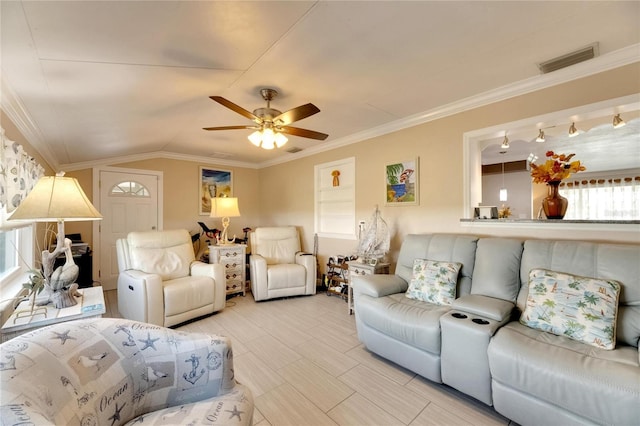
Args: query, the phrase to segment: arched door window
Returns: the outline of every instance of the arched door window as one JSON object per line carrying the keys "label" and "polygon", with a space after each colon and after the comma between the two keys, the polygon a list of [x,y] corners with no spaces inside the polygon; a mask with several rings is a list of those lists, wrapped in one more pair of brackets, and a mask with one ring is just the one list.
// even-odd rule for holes
{"label": "arched door window", "polygon": [[117,196],[140,197],[150,197],[149,190],[145,186],[138,182],[132,181],[124,181],[116,184],[112,187],[110,192],[110,196]]}

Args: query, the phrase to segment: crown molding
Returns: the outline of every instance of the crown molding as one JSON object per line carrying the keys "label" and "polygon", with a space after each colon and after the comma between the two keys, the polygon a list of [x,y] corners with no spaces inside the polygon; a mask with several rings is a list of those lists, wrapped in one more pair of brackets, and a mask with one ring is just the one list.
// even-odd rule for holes
{"label": "crown molding", "polygon": [[261,163],[259,168],[268,167],[341,147],[408,128],[484,106],[575,80],[635,63],[640,62],[640,44],[635,44],[598,57],[548,74],[543,74],[529,78],[441,106],[344,137],[327,144],[308,149],[284,158],[276,159]]}
{"label": "crown molding", "polygon": [[37,126],[24,106],[22,102],[3,75],[0,75],[0,85],[1,101],[0,105],[7,116],[30,144],[43,158],[54,171],[58,170],[58,161],[48,145],[44,141],[42,134]]}
{"label": "crown molding", "polygon": [[248,168],[251,169],[258,169],[259,167],[256,163],[251,163],[204,157],[200,156],[161,151],[112,157],[93,161],[59,164],[60,170],[69,171],[88,169],[101,166],[110,166],[115,164],[119,164],[160,158],[193,162],[206,165]]}

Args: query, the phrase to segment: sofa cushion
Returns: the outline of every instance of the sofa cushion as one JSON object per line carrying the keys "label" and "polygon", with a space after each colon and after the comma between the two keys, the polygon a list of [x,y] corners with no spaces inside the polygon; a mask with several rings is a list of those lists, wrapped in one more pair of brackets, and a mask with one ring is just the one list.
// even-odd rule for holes
{"label": "sofa cushion", "polygon": [[457,262],[445,262],[422,259],[414,259],[413,274],[406,293],[406,297],[440,305],[451,305],[456,296],[456,289],[458,273],[462,265]]}
{"label": "sofa cushion", "polygon": [[361,294],[356,301],[358,320],[370,327],[386,335],[404,343],[435,354],[440,354],[440,317],[450,310],[450,307],[432,304],[406,298],[402,292],[385,297],[377,298]]}
{"label": "sofa cushion", "polygon": [[169,231],[130,232],[127,237],[129,248],[131,264],[131,269],[139,270],[151,274],[157,274],[166,280],[189,276],[191,264],[195,259],[192,243],[188,231],[184,230],[167,230]]}
{"label": "sofa cushion", "polygon": [[640,367],[637,348],[621,344],[613,351],[600,349],[568,338],[532,329],[514,321],[502,327],[490,341],[488,355],[492,380],[537,399],[556,405],[560,402],[565,409],[594,423],[627,425],[636,424],[640,413]]}
{"label": "sofa cushion", "polygon": [[267,270],[267,287],[269,290],[280,289],[284,289],[296,287],[305,287],[306,268],[304,266],[297,264],[273,264]]}
{"label": "sofa cushion", "polygon": [[268,265],[288,263],[295,263],[295,258],[296,252],[300,251],[300,243],[296,227],[259,227],[251,234],[251,252],[262,256],[265,258]]}
{"label": "sofa cushion", "polygon": [[475,262],[473,272],[471,294],[485,296],[515,302],[520,288],[520,265],[523,248],[523,240],[503,238],[480,238],[477,243]]}
{"label": "sofa cushion", "polygon": [[194,276],[165,281],[163,288],[164,294],[164,305],[166,317],[177,315],[197,309],[207,305],[213,305],[215,298],[215,287],[213,278],[205,276]]}
{"label": "sofa cushion", "polygon": [[520,322],[527,326],[571,338],[604,349],[614,349],[616,340],[615,329],[620,283],[613,280],[602,280],[593,278],[581,277],[569,274],[541,269],[533,269],[529,276],[529,289],[526,307],[520,318]]}
{"label": "sofa cushion", "polygon": [[403,278],[406,282],[410,282],[413,272],[413,263],[416,258],[425,259],[436,259],[441,261],[458,262],[462,264],[458,279],[457,295],[465,295],[470,293],[472,276],[474,268],[476,248],[478,238],[474,236],[450,234],[408,234],[404,239],[398,257],[395,270],[395,274]]}
{"label": "sofa cushion", "polygon": [[[524,244],[520,274],[521,282],[526,283],[531,269],[538,268],[561,271],[566,273],[617,281],[623,285],[619,299],[619,308],[617,324],[617,339],[629,345],[638,346],[640,335],[640,288],[640,244],[610,244],[579,241],[537,240],[527,240]],[[522,285],[517,301],[518,309],[524,311],[528,292],[528,285]]]}

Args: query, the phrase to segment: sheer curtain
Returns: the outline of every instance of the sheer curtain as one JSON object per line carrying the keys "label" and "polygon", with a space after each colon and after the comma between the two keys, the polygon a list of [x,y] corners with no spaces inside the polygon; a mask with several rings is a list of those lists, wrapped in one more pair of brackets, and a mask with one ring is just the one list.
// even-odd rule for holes
{"label": "sheer curtain", "polygon": [[44,175],[45,169],[26,153],[21,145],[8,139],[5,135],[4,129],[0,128],[0,228],[5,224],[4,219],[15,209],[31,190],[35,185],[39,178]]}
{"label": "sheer curtain", "polygon": [[561,184],[560,194],[568,199],[569,205],[564,219],[605,220],[640,220],[640,177],[637,173],[630,173],[626,176],[618,176],[610,178],[598,178],[569,180]]}

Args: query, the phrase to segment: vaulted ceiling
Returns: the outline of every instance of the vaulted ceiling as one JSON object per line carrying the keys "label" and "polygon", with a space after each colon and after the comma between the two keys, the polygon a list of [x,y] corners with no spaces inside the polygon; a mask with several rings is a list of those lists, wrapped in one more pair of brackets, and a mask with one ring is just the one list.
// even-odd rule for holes
{"label": "vaulted ceiling", "polygon": [[[263,165],[286,160],[292,147],[311,152],[361,139],[378,130],[399,125],[453,103],[540,76],[537,64],[598,41],[601,57],[632,47],[640,57],[640,1],[617,1],[411,2],[381,1],[80,1],[1,1],[2,107],[55,168],[160,153],[242,165]],[[267,86],[281,92],[271,106],[283,111],[311,102],[322,111],[294,125],[330,134],[326,142],[292,136],[283,148],[268,151],[252,146],[247,139],[250,130],[204,131],[202,127],[252,124],[246,118],[208,99],[212,95],[222,96],[250,111],[265,105],[258,90]]]}

